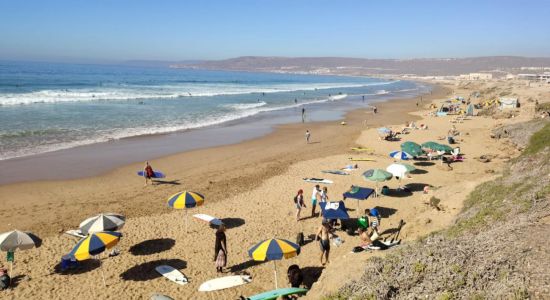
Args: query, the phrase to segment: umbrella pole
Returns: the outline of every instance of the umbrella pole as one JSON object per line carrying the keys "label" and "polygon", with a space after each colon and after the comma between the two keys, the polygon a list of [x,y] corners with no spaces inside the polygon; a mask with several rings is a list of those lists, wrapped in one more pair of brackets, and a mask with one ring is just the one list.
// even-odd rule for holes
{"label": "umbrella pole", "polygon": [[185,218],[186,222],[185,220],[186,224],[186,233],[188,233],[188,212],[186,208],[185,211]]}
{"label": "umbrella pole", "polygon": [[275,289],[278,289],[278,285],[277,272],[276,264],[274,260],[273,261],[274,268],[275,282]]}
{"label": "umbrella pole", "polygon": [[102,276],[102,278],[103,282],[105,288],[106,286],[106,282],[104,272],[102,267],[102,263],[100,258],[98,258],[100,266],[99,266]]}
{"label": "umbrella pole", "polygon": [[10,270],[9,274],[10,278],[10,287],[12,282],[12,278],[14,278],[15,277],[13,273],[13,261],[14,260],[10,261]]}

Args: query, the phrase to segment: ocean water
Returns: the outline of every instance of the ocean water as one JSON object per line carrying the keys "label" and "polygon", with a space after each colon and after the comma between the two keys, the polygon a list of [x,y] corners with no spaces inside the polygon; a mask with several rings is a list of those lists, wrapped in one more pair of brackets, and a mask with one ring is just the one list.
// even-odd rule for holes
{"label": "ocean water", "polygon": [[333,105],[355,105],[386,97],[416,94],[427,91],[429,87],[406,81],[394,81],[361,77],[324,76],[199,70],[102,65],[53,64],[46,63],[0,62],[0,160],[30,155],[135,136],[165,133],[211,126],[222,126],[228,122],[238,120],[246,121],[248,117],[315,105],[329,111]]}

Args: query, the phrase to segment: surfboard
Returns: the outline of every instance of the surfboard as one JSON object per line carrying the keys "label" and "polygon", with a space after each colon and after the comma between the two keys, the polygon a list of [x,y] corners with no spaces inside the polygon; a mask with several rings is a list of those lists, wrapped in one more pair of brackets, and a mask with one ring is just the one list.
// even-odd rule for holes
{"label": "surfboard", "polygon": [[273,300],[279,298],[277,297],[292,295],[296,294],[298,295],[302,295],[307,293],[308,289],[300,288],[282,288],[280,289],[279,289],[268,291],[255,295],[251,296],[246,299],[251,300]]}
{"label": "surfboard", "polygon": [[349,148],[353,151],[361,152],[366,151],[372,152],[375,151],[371,148],[359,147],[351,147],[353,148]]}
{"label": "surfboard", "polygon": [[171,281],[181,285],[184,285],[188,283],[188,279],[181,272],[174,268],[170,266],[166,265],[161,265],[154,268],[157,272]]}
{"label": "surfboard", "polygon": [[193,217],[199,220],[218,226],[222,225],[222,221],[221,220],[216,218],[209,215],[203,214],[194,214]]}
{"label": "surfboard", "polygon": [[174,299],[168,296],[162,294],[156,293],[155,293],[151,295],[150,300],[174,300]]}
{"label": "surfboard", "polygon": [[[154,171],[154,177],[152,178],[165,178],[165,174],[161,172],[157,171]],[[142,170],[143,171],[139,171],[138,170],[137,175],[143,177],[144,175],[144,171]]]}
{"label": "surfboard", "polygon": [[334,182],[332,181],[327,179],[319,178],[303,178],[304,181],[314,183],[331,184]]}
{"label": "surfboard", "polygon": [[242,275],[236,275],[234,276],[230,276],[222,277],[206,281],[200,285],[198,291],[204,292],[213,291],[239,286],[251,282],[252,278],[250,276]]}
{"label": "surfboard", "polygon": [[347,158],[351,161],[376,161],[375,159],[369,158],[355,158],[349,157],[351,158]]}
{"label": "surfboard", "polygon": [[320,172],[326,173],[340,175],[349,175],[349,174],[343,171],[339,170],[323,170]]}

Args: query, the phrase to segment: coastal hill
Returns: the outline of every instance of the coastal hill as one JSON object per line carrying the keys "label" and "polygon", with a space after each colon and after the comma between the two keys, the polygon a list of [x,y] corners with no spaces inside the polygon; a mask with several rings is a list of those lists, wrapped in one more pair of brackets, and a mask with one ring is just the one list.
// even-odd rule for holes
{"label": "coastal hill", "polygon": [[499,73],[527,73],[533,70],[550,70],[550,58],[537,57],[498,56],[459,58],[435,58],[413,59],[375,59],[332,57],[276,57],[244,56],[222,60],[212,60],[208,61],[175,63],[169,66],[173,68],[188,68],[247,71],[258,71],[294,73],[329,74],[362,75],[371,74],[385,74],[389,75],[400,74],[431,75],[455,75],[463,73],[484,71]]}

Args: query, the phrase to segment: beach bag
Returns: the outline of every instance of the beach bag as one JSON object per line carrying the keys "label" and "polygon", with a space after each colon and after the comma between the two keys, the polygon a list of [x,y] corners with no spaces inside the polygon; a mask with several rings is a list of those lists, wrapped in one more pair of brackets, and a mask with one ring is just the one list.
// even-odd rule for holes
{"label": "beach bag", "polygon": [[297,235],[296,242],[298,245],[303,246],[304,244],[304,236],[303,232],[299,232]]}
{"label": "beach bag", "polygon": [[1,276],[0,277],[0,290],[4,290],[8,288],[10,284],[10,279],[9,275],[5,274]]}
{"label": "beach bag", "polygon": [[298,198],[297,194],[294,198],[294,203],[297,204],[298,204]]}

